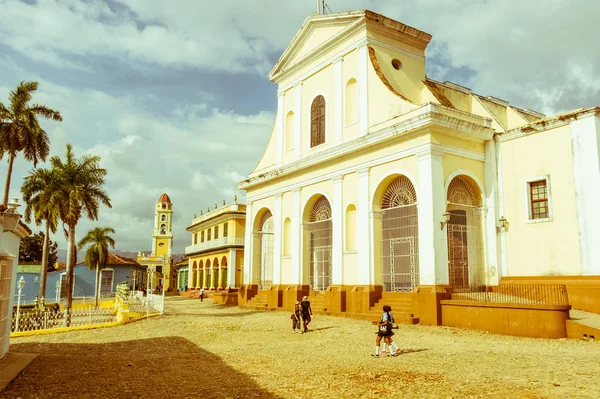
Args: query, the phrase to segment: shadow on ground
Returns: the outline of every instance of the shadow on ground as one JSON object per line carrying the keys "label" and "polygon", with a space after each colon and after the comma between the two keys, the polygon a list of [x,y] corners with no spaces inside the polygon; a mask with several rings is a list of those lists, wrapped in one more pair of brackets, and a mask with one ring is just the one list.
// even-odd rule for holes
{"label": "shadow on ground", "polygon": [[260,387],[247,375],[239,372],[227,365],[217,356],[180,337],[157,338],[97,344],[27,343],[11,345],[11,352],[39,353],[38,358],[32,363],[0,393],[0,398],[129,398],[279,398]]}

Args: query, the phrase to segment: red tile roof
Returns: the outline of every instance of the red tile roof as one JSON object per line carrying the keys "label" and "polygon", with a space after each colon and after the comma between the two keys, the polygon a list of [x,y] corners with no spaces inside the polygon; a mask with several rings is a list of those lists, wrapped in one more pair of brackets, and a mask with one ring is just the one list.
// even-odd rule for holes
{"label": "red tile roof", "polygon": [[171,201],[169,197],[166,193],[163,193],[160,197],[158,201],[160,203],[171,203]]}

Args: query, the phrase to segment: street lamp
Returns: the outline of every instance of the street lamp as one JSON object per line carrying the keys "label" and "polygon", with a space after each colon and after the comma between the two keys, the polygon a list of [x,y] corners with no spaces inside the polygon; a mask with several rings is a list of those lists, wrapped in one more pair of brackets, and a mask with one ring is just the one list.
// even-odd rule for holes
{"label": "street lamp", "polygon": [[444,221],[442,221],[440,222],[441,226],[441,230],[443,230],[444,226],[450,222],[451,215],[447,210],[443,215]]}
{"label": "street lamp", "polygon": [[20,305],[22,293],[22,291],[25,285],[25,280],[23,276],[22,275],[17,284],[18,286],[18,293],[17,295],[18,299],[17,304],[16,323],[15,332],[18,332],[19,330],[20,308]]}
{"label": "street lamp", "polygon": [[60,302],[59,301],[59,297],[61,285],[60,279],[59,281],[58,279],[55,285],[56,289],[55,291],[56,293],[56,303]]}
{"label": "street lamp", "polygon": [[5,232],[13,232],[17,230],[19,224],[19,220],[21,216],[16,209],[21,206],[18,202],[18,198],[12,198],[10,202],[7,203],[7,209],[3,212],[0,215],[2,219],[2,227]]}

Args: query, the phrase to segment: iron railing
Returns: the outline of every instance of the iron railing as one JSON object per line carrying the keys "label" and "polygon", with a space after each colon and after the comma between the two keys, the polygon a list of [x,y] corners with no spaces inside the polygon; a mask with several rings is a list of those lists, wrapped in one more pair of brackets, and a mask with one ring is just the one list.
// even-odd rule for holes
{"label": "iron railing", "polygon": [[567,290],[565,284],[501,284],[497,286],[489,286],[476,284],[465,287],[455,288],[450,287],[453,300],[519,304],[565,305],[569,305]]}

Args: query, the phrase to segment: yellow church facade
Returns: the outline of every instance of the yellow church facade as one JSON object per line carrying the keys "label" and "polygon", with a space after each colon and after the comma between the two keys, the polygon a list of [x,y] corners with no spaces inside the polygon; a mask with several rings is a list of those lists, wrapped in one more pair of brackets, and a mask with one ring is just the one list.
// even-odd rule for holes
{"label": "yellow church facade", "polygon": [[242,283],[242,273],[244,258],[245,215],[246,205],[236,203],[228,204],[224,202],[222,207],[215,206],[213,210],[209,208],[206,213],[194,218],[191,225],[187,229],[192,235],[192,243],[185,248],[185,254],[188,258],[188,290],[198,290],[202,289],[216,291],[232,291],[238,288]]}
{"label": "yellow church facade", "polygon": [[309,16],[268,76],[278,86],[278,109],[271,138],[257,166],[238,187],[247,191],[244,274],[239,296],[240,305],[262,295],[272,308],[287,307],[305,294],[321,295],[331,312],[365,313],[386,293],[416,292],[435,295],[443,286],[458,289],[474,285],[495,285],[509,276],[600,275],[600,248],[592,243],[599,237],[600,209],[594,205],[599,189],[599,108],[582,109],[552,117],[517,107],[495,97],[479,95],[457,84],[432,80],[425,75],[425,50],[432,36],[369,10]]}
{"label": "yellow church facade", "polygon": [[176,275],[172,276],[172,257],[173,235],[172,229],[173,211],[173,205],[169,196],[164,192],[159,198],[155,206],[155,214],[152,239],[152,251],[150,254],[138,253],[137,262],[147,267],[149,275],[148,281],[150,285],[149,289],[156,291],[159,287],[162,291],[163,285],[165,291],[170,291],[173,280],[175,290],[177,287]]}

